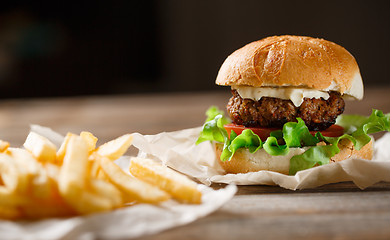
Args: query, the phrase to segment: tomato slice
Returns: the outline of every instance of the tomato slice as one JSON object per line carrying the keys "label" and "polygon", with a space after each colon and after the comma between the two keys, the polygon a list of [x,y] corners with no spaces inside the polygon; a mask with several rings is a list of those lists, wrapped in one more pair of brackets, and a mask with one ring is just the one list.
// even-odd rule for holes
{"label": "tomato slice", "polygon": [[[271,132],[277,130],[281,130],[281,128],[275,128],[255,127],[246,127],[242,125],[239,125],[232,123],[224,125],[224,126],[228,133],[229,137],[232,130],[233,131],[238,135],[241,134],[243,130],[248,129],[252,130],[255,134],[259,136],[262,141],[264,141],[269,137]],[[338,137],[344,134],[344,128],[338,125],[332,125],[332,126],[325,130],[321,131],[322,135],[328,137]],[[313,136],[319,131],[310,131],[310,132]]]}
{"label": "tomato slice", "polygon": [[[320,131],[323,136],[328,137],[338,137],[344,134],[344,128],[339,125],[334,124],[327,129],[322,131]],[[310,132],[313,136],[319,131],[310,131]]]}
{"label": "tomato slice", "polygon": [[280,128],[276,128],[250,127],[246,127],[242,125],[238,125],[233,123],[228,124],[224,125],[224,127],[227,131],[230,138],[230,134],[232,130],[233,131],[238,135],[241,134],[243,130],[248,129],[252,130],[255,134],[259,136],[262,141],[264,141],[269,137],[271,132],[277,130],[281,129]]}

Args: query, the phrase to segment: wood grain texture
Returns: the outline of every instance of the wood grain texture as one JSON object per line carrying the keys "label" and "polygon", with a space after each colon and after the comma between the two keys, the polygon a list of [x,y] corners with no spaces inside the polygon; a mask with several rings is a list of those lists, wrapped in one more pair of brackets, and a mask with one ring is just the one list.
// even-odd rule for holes
{"label": "wood grain texture", "polygon": [[[259,239],[390,239],[390,183],[380,183],[361,191],[351,182],[325,185],[319,188],[295,191],[288,190],[273,186],[240,186],[237,195],[217,212],[190,224],[165,231],[156,235],[146,236],[139,239]],[[44,99],[7,100],[0,102],[0,139],[7,140],[14,146],[21,146],[28,134],[29,124],[33,123],[50,127],[63,134],[69,131],[77,133],[83,130],[91,131],[100,139],[99,144],[126,133],[137,132],[145,134],[153,134],[165,131],[171,131],[200,126],[205,119],[204,112],[211,105],[216,105],[223,109],[231,95],[227,87],[225,92],[183,93],[156,95],[141,95]],[[373,107],[390,113],[389,87],[378,89],[366,89],[366,96],[362,102],[346,102],[346,113],[369,114]],[[224,187],[216,184],[214,188]]]}
{"label": "wood grain texture", "polygon": [[159,234],[140,238],[144,240],[157,238],[162,240],[167,239],[301,239],[389,239],[390,231],[388,224],[390,220],[390,183],[380,183],[361,191],[351,182],[342,183],[331,184],[314,189],[295,191],[288,190],[273,186],[240,186],[238,193],[235,197],[218,211],[189,225],[165,231]]}

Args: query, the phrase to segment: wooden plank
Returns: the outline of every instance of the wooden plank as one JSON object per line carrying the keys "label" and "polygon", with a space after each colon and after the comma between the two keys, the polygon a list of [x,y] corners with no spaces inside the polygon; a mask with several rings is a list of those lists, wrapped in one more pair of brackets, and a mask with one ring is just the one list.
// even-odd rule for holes
{"label": "wooden plank", "polygon": [[[314,192],[312,193],[327,192],[360,192],[365,191],[363,192],[380,191],[390,191],[390,183],[386,182],[381,182],[367,188],[363,190],[359,188],[352,182],[343,182],[341,183],[337,183],[329,184],[315,188],[309,189],[295,190],[290,190],[286,189],[276,186],[260,186],[256,185],[250,186],[239,186],[237,194],[238,195],[262,194],[265,193],[269,194],[272,193],[288,193],[292,194],[309,193]],[[217,186],[220,188],[221,186]]]}
{"label": "wooden plank", "polygon": [[[192,224],[158,234],[158,239],[251,239],[255,238],[268,239],[370,239],[388,239],[390,235],[390,229],[388,225],[390,221],[390,197],[389,184],[380,183],[366,191],[349,191],[350,183],[333,184],[329,189],[335,189],[335,192],[328,192],[312,190],[308,192],[300,191],[296,192],[267,192],[260,186],[251,186],[251,193],[243,192],[235,197],[217,212]],[[139,239],[153,239],[155,235],[143,237]],[[241,191],[248,187],[240,187]],[[345,188],[347,191],[338,191]],[[257,188],[261,192],[253,190]],[[274,187],[266,187],[269,189]]]}
{"label": "wooden plank", "polygon": [[[390,183],[379,183],[364,190],[360,190],[351,182],[324,185],[319,188],[293,191],[274,186],[239,186],[237,195],[217,212],[188,225],[168,230],[156,235],[146,236],[140,239],[239,239],[243,238],[284,239],[390,239]],[[153,134],[165,131],[170,131],[199,126],[203,123],[205,110],[211,105],[216,105],[223,109],[231,94],[226,87],[226,91],[215,92],[114,96],[105,96],[49,99],[5,100],[0,103],[0,139],[9,140],[13,146],[21,146],[27,136],[29,124],[33,123],[48,126],[64,135],[67,131],[78,132],[85,130],[91,131],[103,142],[128,132],[140,132],[144,134]],[[372,108],[377,108],[390,113],[390,101],[388,101],[389,87],[374,89],[366,89],[366,95],[363,101],[346,102],[346,113],[369,114]],[[213,184],[214,189],[222,188],[224,184]]]}

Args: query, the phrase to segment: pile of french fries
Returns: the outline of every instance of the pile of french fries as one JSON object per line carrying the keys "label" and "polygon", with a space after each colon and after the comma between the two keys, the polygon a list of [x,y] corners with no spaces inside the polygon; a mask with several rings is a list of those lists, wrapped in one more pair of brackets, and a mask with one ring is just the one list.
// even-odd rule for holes
{"label": "pile of french fries", "polygon": [[32,219],[52,217],[63,217],[95,213],[114,209],[139,203],[145,203],[158,204],[171,198],[183,203],[197,204],[201,202],[201,193],[197,188],[197,184],[183,175],[176,172],[149,159],[132,158],[128,172],[121,169],[114,161],[123,155],[131,145],[133,139],[131,134],[127,134],[96,147],[98,139],[89,132],[82,132],[78,134],[68,133],[59,148],[46,138],[34,132],[30,132],[22,148],[11,148],[8,142],[0,140],[0,219]]}

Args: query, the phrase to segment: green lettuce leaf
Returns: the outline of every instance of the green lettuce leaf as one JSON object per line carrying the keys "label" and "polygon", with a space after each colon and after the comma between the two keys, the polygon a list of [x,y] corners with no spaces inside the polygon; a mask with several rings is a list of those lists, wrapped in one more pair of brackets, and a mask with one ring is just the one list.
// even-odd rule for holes
{"label": "green lettuce leaf", "polygon": [[[359,150],[372,140],[368,134],[384,131],[390,131],[390,114],[383,114],[383,112],[379,110],[373,109],[371,114],[369,117],[365,117],[357,115],[344,115],[339,123],[341,122],[342,126],[349,129],[352,125],[356,129],[350,134],[345,134],[339,137],[324,137],[316,134],[316,137],[323,139],[329,144],[325,146],[316,146],[312,147],[300,155],[293,156],[290,161],[290,167],[289,174],[293,175],[298,171],[310,168],[316,165],[321,165],[329,163],[330,158],[340,152],[338,145],[339,141],[343,139],[349,139],[357,150]],[[359,125],[355,124],[354,118],[356,121]],[[351,125],[347,125],[348,121]]]}
{"label": "green lettuce leaf", "polygon": [[304,122],[301,118],[297,118],[298,122],[289,122],[284,124],[283,129],[283,137],[288,147],[297,147],[308,146],[312,146],[316,145],[319,141],[317,137],[311,135],[307,127]]}
{"label": "green lettuce leaf", "polygon": [[220,110],[215,106],[211,106],[206,112],[206,114],[207,118],[199,137],[197,140],[196,144],[198,144],[204,141],[215,141],[223,143],[225,142],[229,142],[228,134],[226,130],[223,126],[226,124],[230,123],[230,121],[226,116],[225,118],[224,112]]}
{"label": "green lettuce leaf", "polygon": [[203,128],[197,141],[196,144],[198,144],[204,141],[211,141],[224,142],[229,141],[228,135],[226,130],[224,129],[223,125],[223,117],[222,115],[218,115],[213,119],[211,120],[206,122],[203,126]]}
{"label": "green lettuce leaf", "polygon": [[277,138],[273,136],[269,136],[271,137],[268,137],[263,145],[264,150],[271,155],[275,156],[282,155],[286,155],[289,153],[289,149],[287,145],[285,144],[279,145]]}
{"label": "green lettuce leaf", "polygon": [[341,126],[344,128],[344,132],[348,134],[350,134],[355,131],[356,131],[358,127],[362,125],[368,118],[367,116],[358,115],[354,115],[342,114],[337,117],[335,125],[336,124]]}
{"label": "green lettuce leaf", "polygon": [[239,148],[246,148],[252,153],[256,152],[258,149],[262,148],[263,143],[258,135],[254,134],[252,130],[246,129],[241,134],[237,136],[237,134],[233,131],[231,131],[230,141],[228,145],[226,143],[223,150],[223,151],[221,155],[221,160],[223,161],[227,161],[225,160],[229,159],[229,161],[234,154]]}
{"label": "green lettuce leaf", "polygon": [[357,130],[357,128],[363,125],[368,121],[372,122],[374,118],[378,119],[378,114],[383,116],[379,117],[379,118],[386,119],[387,123],[389,122],[390,118],[390,113],[384,114],[381,111],[374,109],[371,111],[374,113],[374,117],[372,113],[371,115],[371,120],[367,120],[370,118],[368,116],[356,115],[343,114],[338,116],[336,120],[336,124],[342,126],[344,129],[345,133],[350,134],[355,131]]}
{"label": "green lettuce leaf", "polygon": [[219,108],[215,106],[211,106],[206,112],[206,116],[207,116],[206,122],[213,120],[216,116],[221,115],[223,125],[230,123],[230,119],[227,118],[222,110],[218,109]]}
{"label": "green lettuce leaf", "polygon": [[[252,130],[247,129],[237,136],[234,131],[231,132],[230,139],[226,130],[223,126],[230,122],[218,108],[213,107],[208,110],[206,114],[208,118],[196,143],[198,144],[204,141],[216,141],[224,144],[223,150],[220,158],[223,161],[230,160],[236,151],[241,148],[247,148],[252,154],[262,148],[269,154],[275,156],[288,154],[290,148],[303,147],[311,147],[300,155],[293,156],[290,161],[290,169],[289,173],[292,175],[299,171],[319,165],[327,164],[333,156],[340,152],[338,145],[339,141],[343,139],[349,139],[358,150],[371,141],[369,134],[382,131],[390,131],[390,113],[385,115],[382,111],[373,109],[372,114],[368,117],[357,115],[340,115],[336,122],[347,130],[345,134],[339,137],[324,137],[319,131],[313,137],[302,119],[297,118],[297,122],[290,122],[285,124],[281,130],[277,130],[272,132],[265,142],[262,142],[258,135],[254,134]],[[327,145],[316,145],[322,141]]]}
{"label": "green lettuce leaf", "polygon": [[290,160],[290,164],[289,175],[295,175],[299,171],[311,168],[318,165],[328,164],[331,158],[341,151],[338,146],[339,141],[345,138],[349,139],[355,145],[357,141],[353,137],[347,134],[342,135],[342,136],[334,138],[328,137],[322,137],[328,145],[323,145],[315,146],[311,147],[302,154],[293,156]]}

